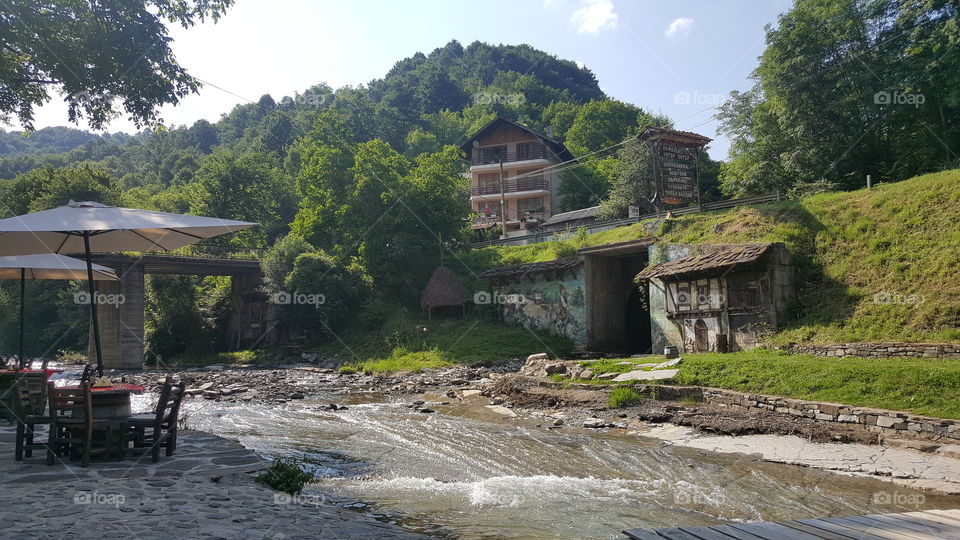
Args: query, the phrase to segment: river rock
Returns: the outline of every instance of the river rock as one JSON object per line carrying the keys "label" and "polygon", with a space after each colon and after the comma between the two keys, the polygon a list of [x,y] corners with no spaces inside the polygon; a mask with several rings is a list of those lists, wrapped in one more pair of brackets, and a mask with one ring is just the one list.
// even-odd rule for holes
{"label": "river rock", "polygon": [[610,373],[603,373],[599,375],[596,376],[597,379],[604,380],[608,380],[613,379],[621,374],[617,372],[612,372]]}
{"label": "river rock", "polygon": [[306,396],[302,393],[297,392],[290,394],[289,398],[292,399],[298,400],[299,399],[304,399],[305,397]]}
{"label": "river rock", "polygon": [[197,388],[202,391],[208,390],[212,388],[213,387],[215,383],[213,382],[207,382],[202,384]]}
{"label": "river rock", "polygon": [[581,371],[578,375],[578,379],[588,380],[593,378],[594,374],[592,370],[588,369]]}
{"label": "river rock", "polygon": [[596,418],[590,418],[585,420],[582,427],[588,428],[595,429],[607,427],[608,423],[606,421]]}
{"label": "river rock", "polygon": [[545,361],[551,359],[547,353],[535,353],[537,354],[532,354],[527,357],[526,362],[531,363],[541,361]]}
{"label": "river rock", "polygon": [[623,382],[635,380],[665,380],[673,378],[679,373],[679,369],[673,369],[671,370],[662,370],[648,371],[636,370],[621,374],[612,379],[615,382]]}

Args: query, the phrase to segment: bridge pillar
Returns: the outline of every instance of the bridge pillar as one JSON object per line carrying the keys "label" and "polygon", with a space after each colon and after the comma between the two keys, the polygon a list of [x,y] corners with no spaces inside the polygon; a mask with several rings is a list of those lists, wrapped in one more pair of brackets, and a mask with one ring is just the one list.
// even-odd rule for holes
{"label": "bridge pillar", "polygon": [[[99,299],[108,301],[98,305],[98,313],[103,361],[105,369],[142,369],[144,362],[144,266],[137,260],[118,264],[112,261],[110,267],[116,271],[121,281],[97,281],[96,286]],[[88,352],[91,363],[95,362],[96,352],[91,328]]]}

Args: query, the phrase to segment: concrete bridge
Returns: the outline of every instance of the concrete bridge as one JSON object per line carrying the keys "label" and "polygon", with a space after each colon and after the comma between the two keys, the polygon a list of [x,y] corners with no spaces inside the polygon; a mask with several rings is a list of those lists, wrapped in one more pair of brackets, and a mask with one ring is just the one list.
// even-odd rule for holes
{"label": "concrete bridge", "polygon": [[[259,290],[262,283],[262,273],[259,260],[229,259],[158,255],[135,256],[116,254],[99,254],[92,257],[93,262],[114,269],[120,278],[119,282],[97,281],[97,292],[104,295],[123,295],[124,302],[117,305],[102,304],[98,306],[102,353],[104,366],[109,369],[141,369],[144,363],[144,276],[148,274],[223,276],[232,276],[230,336],[230,348],[236,349],[273,343],[272,326],[266,319],[265,300]],[[91,338],[90,354],[95,355]]]}

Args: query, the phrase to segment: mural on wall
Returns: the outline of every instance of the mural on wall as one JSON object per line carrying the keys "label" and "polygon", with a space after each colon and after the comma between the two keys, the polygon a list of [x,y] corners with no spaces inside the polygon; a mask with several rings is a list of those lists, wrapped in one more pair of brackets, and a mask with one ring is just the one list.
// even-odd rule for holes
{"label": "mural on wall", "polygon": [[583,269],[579,268],[574,271],[574,278],[559,280],[546,280],[538,276],[534,281],[498,287],[497,294],[516,295],[503,305],[503,315],[506,323],[518,324],[531,329],[539,329],[568,337],[580,345],[586,342],[586,320]]}

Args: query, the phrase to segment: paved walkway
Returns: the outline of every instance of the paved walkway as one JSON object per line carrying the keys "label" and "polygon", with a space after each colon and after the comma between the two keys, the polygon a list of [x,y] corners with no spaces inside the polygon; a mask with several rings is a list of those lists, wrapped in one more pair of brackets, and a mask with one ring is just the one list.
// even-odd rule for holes
{"label": "paved walkway", "polygon": [[0,538],[156,539],[165,538],[260,538],[280,540],[304,538],[345,539],[410,539],[427,538],[315,498],[292,497],[255,482],[251,473],[268,465],[261,457],[237,443],[202,432],[181,431],[176,455],[153,465],[149,456],[129,458],[123,462],[96,462],[87,468],[60,462],[52,466],[45,465],[45,452],[35,451],[33,457],[20,462],[14,460],[14,427],[0,425]]}

